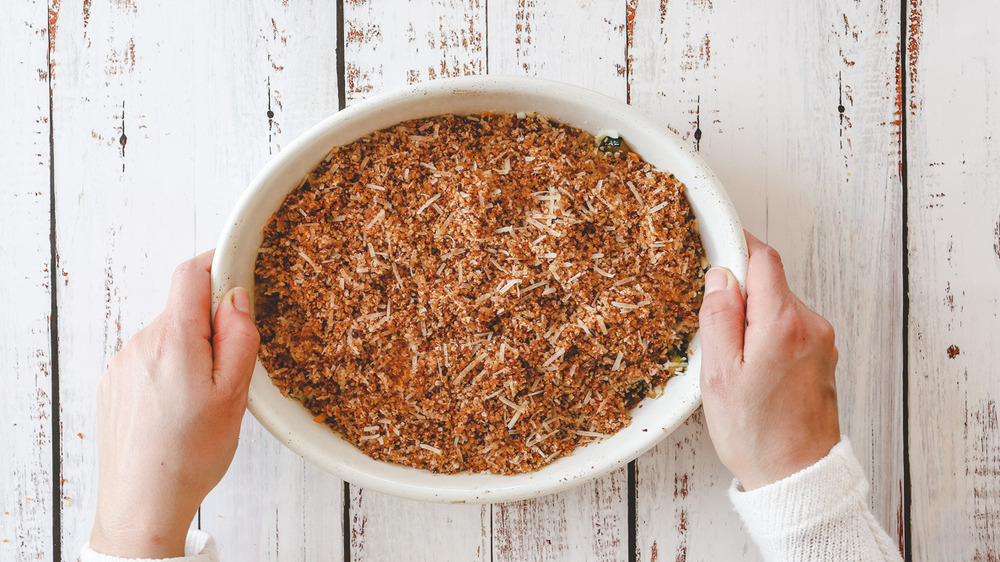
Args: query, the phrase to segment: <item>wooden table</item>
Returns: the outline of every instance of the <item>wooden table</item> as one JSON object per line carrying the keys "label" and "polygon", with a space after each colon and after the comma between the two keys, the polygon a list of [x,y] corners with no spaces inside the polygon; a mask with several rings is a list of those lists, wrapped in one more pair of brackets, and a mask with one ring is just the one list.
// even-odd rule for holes
{"label": "wooden table", "polygon": [[[872,484],[870,503],[876,516],[914,560],[1000,560],[1000,377],[1000,109],[1000,6],[991,0],[748,2],[740,0],[216,0],[11,0],[0,17],[0,425],[0,560],[73,559],[89,534],[96,490],[95,385],[113,352],[161,309],[173,265],[213,245],[236,198],[266,161],[312,124],[349,104],[402,84],[464,74],[532,75],[579,84],[633,104],[698,149],[726,185],[746,227],[782,251],[793,290],[833,322],[838,334],[840,416]],[[717,460],[700,413],[635,463],[585,486],[536,500],[494,505],[435,505],[397,499],[340,482],[290,453],[247,415],[239,452],[228,475],[206,501],[195,524],[216,536],[226,560],[758,560],[725,496],[731,477]]]}

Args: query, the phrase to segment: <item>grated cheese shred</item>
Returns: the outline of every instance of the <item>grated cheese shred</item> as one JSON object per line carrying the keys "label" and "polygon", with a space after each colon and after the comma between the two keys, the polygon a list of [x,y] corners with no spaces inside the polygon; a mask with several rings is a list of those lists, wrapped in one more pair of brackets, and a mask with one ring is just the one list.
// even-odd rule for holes
{"label": "grated cheese shred", "polygon": [[372,458],[440,472],[531,472],[585,444],[607,437],[629,424],[633,406],[687,366],[678,356],[695,330],[706,262],[683,184],[670,174],[655,170],[631,152],[602,152],[589,134],[531,113],[521,116],[484,114],[468,117],[440,116],[399,123],[331,151],[286,199],[267,225],[255,268],[255,314],[261,336],[260,357],[274,384],[285,394],[302,402],[317,422],[327,424]]}

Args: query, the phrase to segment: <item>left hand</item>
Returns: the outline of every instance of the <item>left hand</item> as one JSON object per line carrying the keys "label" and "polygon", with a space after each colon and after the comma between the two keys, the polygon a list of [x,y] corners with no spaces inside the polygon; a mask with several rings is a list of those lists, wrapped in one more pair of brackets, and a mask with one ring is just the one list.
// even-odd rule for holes
{"label": "left hand", "polygon": [[225,295],[211,324],[210,270],[212,250],[180,265],[174,272],[166,309],[147,327],[136,334],[112,360],[98,387],[98,438],[99,480],[97,512],[89,546],[97,552],[126,558],[161,558],[183,556],[186,532],[203,499],[223,477],[234,456],[260,337],[249,313],[248,291],[237,287]]}

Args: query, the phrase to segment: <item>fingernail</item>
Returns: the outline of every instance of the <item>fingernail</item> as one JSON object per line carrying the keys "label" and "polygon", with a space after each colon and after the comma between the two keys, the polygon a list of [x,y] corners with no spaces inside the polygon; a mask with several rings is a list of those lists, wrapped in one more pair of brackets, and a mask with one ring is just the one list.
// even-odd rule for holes
{"label": "fingernail", "polygon": [[244,288],[238,287],[233,290],[232,297],[232,305],[238,310],[245,313],[249,313],[250,309],[249,296],[247,291]]}
{"label": "fingernail", "polygon": [[717,266],[712,268],[706,273],[705,290],[705,295],[728,288],[729,284],[730,276],[726,270],[722,267]]}

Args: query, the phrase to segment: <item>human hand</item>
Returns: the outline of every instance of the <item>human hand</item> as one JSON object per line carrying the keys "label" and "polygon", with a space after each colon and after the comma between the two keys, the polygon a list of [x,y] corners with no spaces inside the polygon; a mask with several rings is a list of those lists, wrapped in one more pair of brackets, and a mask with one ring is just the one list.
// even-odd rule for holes
{"label": "human hand", "polygon": [[183,556],[187,530],[203,498],[223,477],[235,454],[259,337],[249,313],[248,291],[238,287],[226,294],[219,306],[212,326],[210,318],[210,251],[180,265],[174,272],[166,309],[147,327],[136,334],[112,360],[98,387],[98,439],[99,479],[97,512],[89,546],[98,553],[131,558],[158,558]]}
{"label": "human hand", "polygon": [[745,233],[750,253],[746,285],[747,296],[745,304],[736,279],[728,269],[714,268],[708,272],[704,299],[700,313],[703,360],[701,383],[706,420],[711,438],[723,464],[732,471],[745,490],[751,490],[787,477],[823,458],[840,439],[835,380],[835,368],[838,355],[834,343],[834,331],[829,322],[808,308],[789,290],[779,254],[749,233]]}

